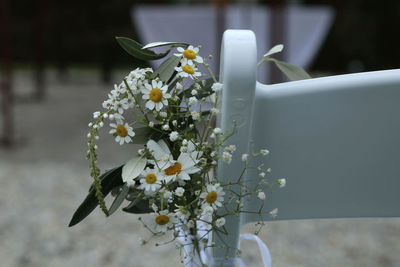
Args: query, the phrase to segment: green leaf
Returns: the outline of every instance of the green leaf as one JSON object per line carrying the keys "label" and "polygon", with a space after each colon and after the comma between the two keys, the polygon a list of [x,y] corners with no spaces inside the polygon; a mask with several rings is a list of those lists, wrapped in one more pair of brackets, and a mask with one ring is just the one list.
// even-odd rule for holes
{"label": "green leaf", "polygon": [[122,180],[127,183],[129,184],[143,171],[146,166],[147,162],[146,158],[139,156],[141,157],[135,157],[131,159],[123,166],[122,171]]}
{"label": "green leaf", "polygon": [[114,200],[109,210],[109,215],[110,215],[116,211],[123,202],[125,198],[129,192],[129,187],[126,183],[121,189],[119,193]]}
{"label": "green leaf", "polygon": [[145,144],[148,140],[148,138],[154,130],[151,129],[151,128],[144,126],[146,127],[142,127],[134,128],[135,135],[132,139],[133,143],[136,144]]}
{"label": "green leaf", "polygon": [[310,79],[311,77],[307,72],[300,67],[295,65],[291,64],[272,58],[267,58],[267,60],[274,62],[279,69],[292,81],[307,79]]}
{"label": "green leaf", "polygon": [[164,57],[168,54],[170,50],[164,53],[158,54],[152,51],[147,49],[143,49],[143,46],[139,43],[129,38],[123,37],[116,37],[117,42],[118,42],[123,49],[131,55],[139,59],[144,60],[155,60],[160,59]]}
{"label": "green leaf", "polygon": [[[96,208],[98,204],[98,200],[95,195],[96,191],[92,185],[89,193],[85,199],[75,212],[69,224],[69,228],[75,225],[81,221],[85,218]],[[123,165],[109,170],[102,174],[99,178],[101,182],[102,192],[104,197],[114,188],[123,184],[121,176]]]}
{"label": "green leaf", "polygon": [[266,54],[264,54],[263,58],[268,57],[273,54],[274,54],[278,53],[282,51],[284,47],[285,46],[281,44],[277,44],[279,45],[276,45],[269,50]]}
{"label": "green leaf", "polygon": [[[132,139],[132,143],[137,144],[146,144],[149,139],[153,139],[158,140],[164,135],[162,132],[156,130],[145,126],[143,127],[134,128],[135,135]],[[160,128],[156,125],[155,127],[156,127]]]}
{"label": "green leaf", "polygon": [[154,43],[150,43],[142,47],[144,48],[141,49],[147,49],[157,47],[171,45],[177,46],[181,46],[186,47],[190,45],[188,43],[180,42],[152,42]]}
{"label": "green leaf", "polygon": [[122,209],[124,211],[130,213],[139,214],[150,213],[154,211],[149,207],[149,201],[148,199],[144,199],[138,198],[133,201],[126,207]]}
{"label": "green leaf", "polygon": [[163,62],[161,64],[158,68],[153,74],[152,78],[155,78],[158,74],[159,76],[159,78],[164,82],[169,82],[167,81],[171,78],[175,71],[175,67],[177,67],[180,61],[180,57],[174,56],[172,56]]}

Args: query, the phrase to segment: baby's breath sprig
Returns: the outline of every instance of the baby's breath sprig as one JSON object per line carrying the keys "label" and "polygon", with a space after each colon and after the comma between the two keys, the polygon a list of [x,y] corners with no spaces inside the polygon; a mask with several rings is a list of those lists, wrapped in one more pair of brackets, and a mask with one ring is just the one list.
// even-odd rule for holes
{"label": "baby's breath sprig", "polygon": [[96,121],[92,123],[92,128],[88,135],[88,152],[87,157],[90,161],[90,174],[94,181],[93,184],[94,188],[96,191],[95,195],[99,203],[100,207],[106,216],[109,216],[109,213],[105,203],[104,196],[102,192],[101,182],[99,178],[100,174],[100,169],[96,166],[97,158],[97,154],[96,152],[97,146],[95,143],[96,136],[98,139],[98,129],[100,125],[103,125],[104,113],[101,113],[98,117]]}

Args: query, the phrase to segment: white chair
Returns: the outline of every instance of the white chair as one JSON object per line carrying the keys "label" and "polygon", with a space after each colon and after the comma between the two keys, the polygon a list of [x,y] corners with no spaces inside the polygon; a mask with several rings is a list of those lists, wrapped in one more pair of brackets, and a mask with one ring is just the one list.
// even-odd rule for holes
{"label": "white chair", "polygon": [[[321,218],[378,217],[400,217],[400,70],[391,70],[361,73],[320,78],[270,85],[266,85],[256,82],[256,68],[257,60],[256,40],[253,32],[246,30],[229,30],[224,33],[222,45],[220,81],[224,84],[221,113],[219,124],[224,131],[232,130],[233,120],[237,123],[237,133],[228,142],[237,145],[237,151],[248,151],[250,139],[256,149],[267,148],[272,152],[265,161],[266,165],[272,169],[272,177],[286,177],[289,185],[282,190],[276,189],[272,195],[267,191],[264,210],[266,214],[275,207],[279,207],[279,215],[274,220]],[[241,226],[249,222],[259,221],[259,215],[245,213],[240,216],[232,216],[226,219],[227,235],[214,235],[213,238],[217,245],[225,242],[237,248]],[[243,167],[240,153],[233,156],[231,164],[219,162],[218,175],[226,183],[236,177]],[[234,266],[235,250],[213,249],[214,266]],[[244,202],[244,209],[248,211],[257,211],[260,201],[255,195],[251,200]],[[249,170],[246,175],[248,185],[257,184],[260,178],[257,171]],[[272,219],[265,214],[265,221]]]}

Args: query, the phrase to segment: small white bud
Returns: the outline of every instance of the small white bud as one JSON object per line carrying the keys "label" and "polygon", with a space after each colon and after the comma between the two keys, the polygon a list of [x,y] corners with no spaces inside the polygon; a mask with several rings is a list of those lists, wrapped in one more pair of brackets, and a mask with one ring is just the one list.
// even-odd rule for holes
{"label": "small white bud", "polygon": [[247,161],[248,160],[248,156],[250,155],[247,154],[242,154],[242,161]]}
{"label": "small white bud", "polygon": [[265,200],[266,197],[264,192],[259,192],[257,196],[260,200]]}
{"label": "small white bud", "polygon": [[216,115],[220,112],[219,109],[215,108],[211,108],[211,110],[210,110],[213,115]]}
{"label": "small white bud", "polygon": [[217,127],[217,129],[216,127],[213,131],[213,133],[216,135],[222,134],[222,129]]}
{"label": "small white bud", "polygon": [[223,84],[216,82],[218,83],[214,83],[211,88],[214,92],[217,92],[222,90],[223,86]]}
{"label": "small white bud", "polygon": [[190,97],[189,100],[189,105],[193,106],[197,104],[198,102],[197,98],[193,96],[194,97]]}
{"label": "small white bud", "polygon": [[179,135],[177,131],[174,131],[170,133],[169,138],[172,142],[176,141],[178,139]]}
{"label": "small white bud", "polygon": [[180,197],[182,197],[185,191],[184,188],[180,187],[177,187],[175,191],[175,194]]}
{"label": "small white bud", "polygon": [[278,212],[278,208],[276,208],[271,211],[269,212],[271,213],[269,213],[272,218],[275,218],[277,216]]}
{"label": "small white bud", "polygon": [[93,113],[93,118],[95,119],[99,118],[99,117],[101,113],[98,111],[97,111]]}
{"label": "small white bud", "polygon": [[281,188],[285,187],[286,183],[286,179],[284,178],[279,179],[277,180],[280,186],[280,188]]}
{"label": "small white bud", "polygon": [[226,163],[230,164],[232,159],[232,155],[228,152],[224,151],[226,152],[223,152],[222,158]]}
{"label": "small white bud", "polygon": [[225,225],[226,220],[224,219],[226,218],[221,217],[223,218],[218,218],[215,222],[216,226],[219,227],[223,227],[221,226]]}
{"label": "small white bud", "polygon": [[200,119],[200,113],[196,111],[192,111],[191,114],[191,115],[194,121],[195,120],[196,121]]}

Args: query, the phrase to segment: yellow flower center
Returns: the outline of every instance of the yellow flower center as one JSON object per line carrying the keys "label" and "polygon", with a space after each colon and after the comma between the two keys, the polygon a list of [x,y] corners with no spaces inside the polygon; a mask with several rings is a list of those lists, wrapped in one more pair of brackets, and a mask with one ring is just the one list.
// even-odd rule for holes
{"label": "yellow flower center", "polygon": [[170,220],[168,216],[166,215],[160,215],[155,218],[155,222],[159,225],[163,225],[167,224]]}
{"label": "yellow flower center", "polygon": [[184,57],[186,57],[188,59],[195,59],[197,55],[196,54],[193,50],[189,49],[186,49],[183,53]]}
{"label": "yellow flower center", "polygon": [[116,127],[116,131],[117,135],[119,135],[121,137],[126,137],[128,134],[128,132],[125,126],[123,125],[119,125]]}
{"label": "yellow flower center", "polygon": [[156,103],[161,101],[163,95],[162,91],[158,88],[155,88],[151,90],[149,96],[150,100],[151,100]]}
{"label": "yellow flower center", "polygon": [[154,184],[157,180],[157,176],[153,173],[148,173],[145,178],[147,184]]}
{"label": "yellow flower center", "polygon": [[218,196],[216,192],[215,191],[211,191],[213,192],[208,193],[206,197],[206,202],[210,204],[214,203],[217,199]]}
{"label": "yellow flower center", "polygon": [[175,162],[173,166],[171,166],[166,169],[165,170],[165,174],[168,175],[172,175],[179,174],[181,172],[182,166],[179,162]]}
{"label": "yellow flower center", "polygon": [[187,65],[186,65],[182,67],[183,68],[181,69],[187,73],[192,74],[194,74],[194,70],[191,66]]}

